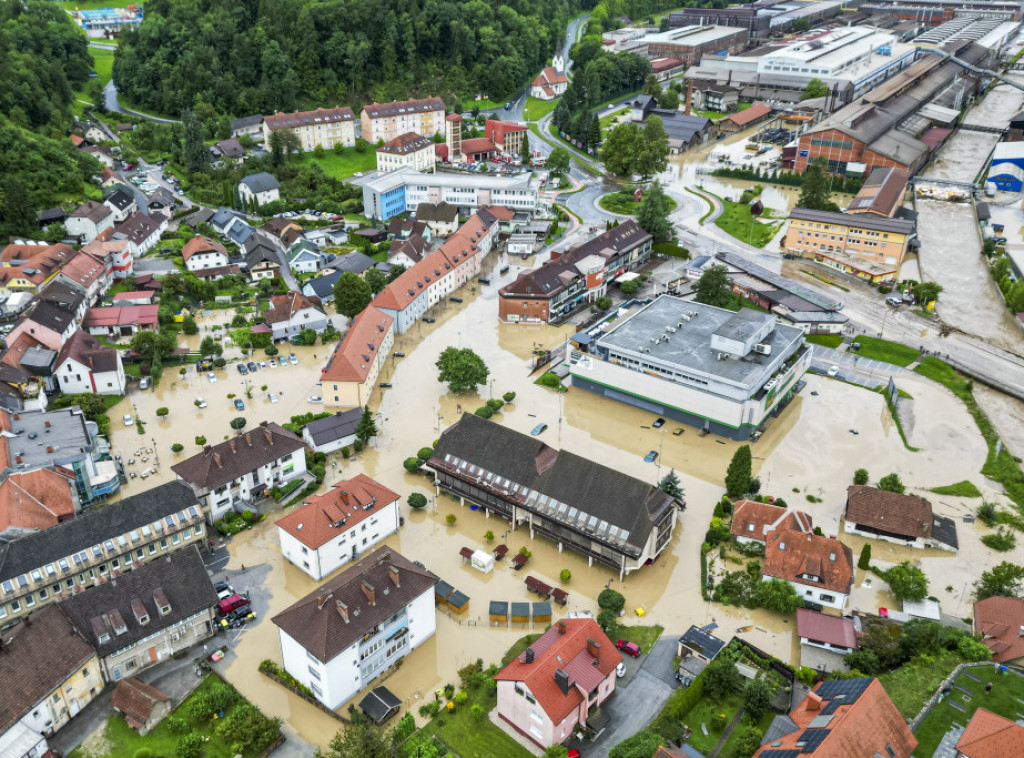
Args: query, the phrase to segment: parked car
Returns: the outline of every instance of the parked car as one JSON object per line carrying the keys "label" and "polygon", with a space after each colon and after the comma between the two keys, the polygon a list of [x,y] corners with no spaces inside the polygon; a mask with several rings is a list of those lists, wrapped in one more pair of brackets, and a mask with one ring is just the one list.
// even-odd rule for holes
{"label": "parked car", "polygon": [[837,365],[833,365],[828,368],[827,373],[828,377],[836,377],[839,372],[839,368]]}
{"label": "parked car", "polygon": [[655,461],[658,456],[658,451],[651,450],[644,458],[644,462],[650,463]]}
{"label": "parked car", "polygon": [[322,403],[323,399],[321,396],[313,395],[308,397],[308,402],[313,403]]}
{"label": "parked car", "polygon": [[616,673],[617,677],[621,678],[625,673],[625,667],[624,662],[620,662],[616,668]]}
{"label": "parked car", "polygon": [[406,353],[402,352],[394,352],[394,354],[393,354],[395,358],[404,358]]}
{"label": "parked car", "polygon": [[244,403],[239,397],[234,400],[234,405],[237,411],[244,411],[245,408]]}
{"label": "parked car", "polygon": [[665,419],[660,417],[653,422],[652,427],[657,429],[662,427],[665,423]]}
{"label": "parked car", "polygon": [[299,363],[297,356],[293,353],[290,353],[288,359],[291,364],[296,365]]}
{"label": "parked car", "polygon": [[531,432],[531,435],[537,436],[544,432],[549,426],[545,423],[540,423],[535,426]]}
{"label": "parked car", "polygon": [[257,363],[260,369],[267,369],[267,365],[265,361],[261,361]]}
{"label": "parked car", "polygon": [[244,363],[239,363],[237,366],[238,373],[242,375],[247,375],[249,372],[247,368]]}
{"label": "parked car", "polygon": [[279,399],[278,398],[277,394],[273,392],[268,393],[268,397],[271,403],[277,403]]}
{"label": "parked car", "polygon": [[247,597],[237,594],[235,594],[225,599],[220,601],[218,605],[218,610],[221,616],[226,616],[232,611],[250,603]]}
{"label": "parked car", "polygon": [[267,362],[270,368],[275,368],[277,367],[277,363],[275,359],[271,359]]}
{"label": "parked car", "polygon": [[246,364],[246,365],[250,373],[254,373],[256,372],[258,368],[256,363],[251,361]]}
{"label": "parked car", "polygon": [[140,381],[140,390],[145,390],[149,388],[151,384],[151,380],[150,377],[142,377]]}
{"label": "parked car", "polygon": [[196,407],[201,408],[207,408],[207,402],[201,397],[196,397]]}
{"label": "parked car", "polygon": [[216,374],[212,371],[207,372],[207,377],[210,383],[216,383],[217,379]]}
{"label": "parked car", "polygon": [[232,595],[234,592],[232,586],[226,581],[219,581],[214,584],[214,588],[216,592],[221,592],[225,590],[230,590]]}
{"label": "parked car", "polygon": [[630,641],[618,640],[615,644],[616,648],[623,653],[635,657],[639,657],[641,654],[641,650],[638,644]]}
{"label": "parked car", "polygon": [[124,414],[123,421],[125,426],[129,427],[134,425],[134,420],[131,414]]}

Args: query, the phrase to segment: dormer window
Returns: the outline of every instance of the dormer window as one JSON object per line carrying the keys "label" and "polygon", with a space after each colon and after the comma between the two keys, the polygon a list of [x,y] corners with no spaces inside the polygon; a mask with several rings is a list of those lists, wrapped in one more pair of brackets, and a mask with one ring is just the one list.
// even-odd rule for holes
{"label": "dormer window", "polygon": [[128,630],[126,623],[118,610],[115,609],[109,612],[109,616],[115,635],[119,636],[127,632]]}
{"label": "dormer window", "polygon": [[132,611],[141,627],[148,624],[150,620],[149,614],[141,600],[137,599],[133,599],[131,602]]}
{"label": "dormer window", "polygon": [[153,598],[161,616],[165,616],[171,613],[171,606],[164,593],[162,588],[157,588],[154,592]]}

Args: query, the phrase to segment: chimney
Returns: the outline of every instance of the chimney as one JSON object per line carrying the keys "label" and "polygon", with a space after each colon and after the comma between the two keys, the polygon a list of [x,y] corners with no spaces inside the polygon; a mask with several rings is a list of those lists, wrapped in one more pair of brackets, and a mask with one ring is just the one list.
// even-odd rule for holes
{"label": "chimney", "polygon": [[566,633],[567,629],[567,625],[565,620],[559,620],[557,625],[559,634],[562,635]]}
{"label": "chimney", "polygon": [[554,675],[554,681],[564,696],[568,696],[570,685],[568,674],[560,668],[556,668]]}
{"label": "chimney", "polygon": [[1021,625],[1019,629],[1019,637],[1024,637],[1024,625]]}
{"label": "chimney", "polygon": [[532,664],[534,661],[535,654],[532,647],[527,647],[524,654],[524,663],[528,664]]}
{"label": "chimney", "polygon": [[600,644],[590,638],[587,638],[587,651],[589,655],[596,659],[599,655],[600,649]]}
{"label": "chimney", "polygon": [[398,568],[392,565],[388,567],[388,573],[391,580],[396,587],[400,587],[400,577]]}
{"label": "chimney", "polygon": [[333,595],[333,591],[328,590],[317,596],[317,609],[320,610],[322,609],[327,601]]}
{"label": "chimney", "polygon": [[375,605],[375,591],[374,587],[365,581],[361,582],[361,588],[364,594],[367,598],[371,606]]}
{"label": "chimney", "polygon": [[235,441],[232,439],[229,443],[229,445],[230,449],[233,454],[237,452],[236,449]]}
{"label": "chimney", "polygon": [[24,618],[24,623],[26,628],[27,628],[32,626],[31,618],[30,614]]}
{"label": "chimney", "polygon": [[264,435],[268,444],[273,446],[273,436],[268,429],[264,429]]}
{"label": "chimney", "polygon": [[349,623],[349,617],[348,606],[340,600],[336,600],[336,605],[338,612],[342,617],[345,623]]}
{"label": "chimney", "polygon": [[215,452],[213,455],[213,459],[215,464],[218,468],[222,467],[222,463],[220,454]]}
{"label": "chimney", "polygon": [[807,697],[807,711],[820,711],[822,699],[816,692],[810,692]]}
{"label": "chimney", "polygon": [[693,79],[691,78],[688,82],[686,94],[685,107],[685,115],[690,117],[691,113],[692,101]]}
{"label": "chimney", "polygon": [[205,445],[203,448],[204,453],[209,453],[212,449],[213,448],[209,445]]}
{"label": "chimney", "polygon": [[245,435],[245,439],[248,446],[251,447],[252,445],[252,441],[251,434],[247,432]]}

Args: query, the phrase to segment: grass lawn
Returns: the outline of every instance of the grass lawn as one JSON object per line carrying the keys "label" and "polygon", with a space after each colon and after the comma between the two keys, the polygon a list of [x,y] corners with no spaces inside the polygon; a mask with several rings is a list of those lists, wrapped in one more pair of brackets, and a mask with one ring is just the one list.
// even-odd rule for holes
{"label": "grass lawn", "polygon": [[661,636],[664,630],[663,627],[657,625],[649,626],[632,626],[624,625],[617,627],[613,643],[619,639],[637,643],[644,655],[649,654],[654,645]]}
{"label": "grass lawn", "polygon": [[925,703],[942,681],[962,659],[954,652],[945,650],[928,661],[905,665],[896,671],[884,674],[878,677],[892,700],[904,718],[910,719],[916,716]]}
{"label": "grass lawn", "polygon": [[[63,0],[57,4],[66,11],[81,10],[93,10],[105,8],[124,8],[133,3],[144,4],[139,0]],[[109,41],[116,44],[116,40]]]}
{"label": "grass lawn", "polygon": [[471,98],[467,98],[462,101],[463,109],[465,111],[471,111],[473,107],[477,107],[483,110],[498,108],[503,108],[508,101],[495,102],[489,99],[474,100]]}
{"label": "grass lawn", "polygon": [[[182,735],[176,734],[169,729],[165,720],[143,738],[129,727],[122,716],[114,714],[107,721],[103,742],[106,752],[92,753],[80,747],[70,753],[69,758],[120,758],[137,755],[141,751],[148,751],[149,755],[173,756],[177,754],[177,747]],[[210,674],[199,686],[172,714],[187,720],[191,732],[198,733],[209,740],[203,745],[202,758],[231,758],[236,754],[232,747],[215,732],[216,719],[203,723],[193,722],[188,716],[191,703],[204,693],[219,686],[225,686],[233,689],[215,674]],[[244,701],[239,697],[228,713]],[[247,756],[257,755],[248,752]]]}
{"label": "grass lawn", "polygon": [[422,729],[424,734],[437,736],[451,749],[464,758],[489,758],[496,755],[505,758],[531,758],[532,754],[490,721],[487,717],[478,718],[471,715],[471,706],[479,704],[488,712],[496,707],[496,693],[484,687],[468,691],[469,699],[452,713],[441,713]]}
{"label": "grass lawn", "polygon": [[98,73],[100,81],[105,85],[110,81],[112,74],[112,69],[114,61],[114,51],[107,49],[90,47],[88,51],[94,60],[94,65],[93,69]]}
{"label": "grass lawn", "polygon": [[755,247],[762,248],[774,237],[783,222],[771,223],[761,223],[750,214],[750,205],[721,200],[723,207],[723,213],[715,220],[714,224],[732,236]]}
{"label": "grass lawn", "polygon": [[929,490],[935,494],[974,498],[982,497],[982,493],[978,489],[972,482],[965,480],[951,485],[936,487]]}
{"label": "grass lawn", "polygon": [[857,354],[864,358],[886,362],[904,367],[916,361],[920,356],[920,351],[911,347],[881,339],[865,336],[859,336],[856,340],[861,346]]}
{"label": "grass lawn", "polygon": [[318,164],[326,174],[338,179],[344,179],[351,176],[355,173],[373,170],[376,168],[376,153],[374,148],[368,145],[365,152],[361,153],[355,148],[345,148],[341,155],[337,154],[332,150],[327,150],[323,158],[316,158],[312,152],[290,157],[290,162],[302,165]]}
{"label": "grass lawn", "polygon": [[[930,758],[942,737],[953,724],[965,726],[977,709],[981,707],[1011,720],[1017,719],[1024,707],[1018,702],[1018,698],[1024,699],[1024,679],[1012,674],[999,674],[990,666],[967,669],[957,678],[956,683],[976,693],[973,698],[956,689],[948,696],[939,701],[914,733],[920,744],[913,755]],[[988,681],[994,683],[991,693],[984,693],[985,685]],[[949,703],[956,703],[966,710],[966,714],[954,708]],[[984,682],[979,683],[966,675],[966,670]]]}
{"label": "grass lawn", "polygon": [[600,118],[599,122],[602,133],[609,127],[614,119],[623,114],[628,112],[631,109],[628,107],[624,107],[620,109]]}
{"label": "grass lawn", "polygon": [[[743,698],[741,694],[731,694],[720,703],[716,703],[709,697],[702,697],[685,717],[682,722],[691,730],[691,735],[688,741],[694,748],[705,755],[709,754],[721,737],[724,730],[717,730],[712,727],[712,720],[715,715],[726,714],[726,727],[743,703]],[[707,727],[708,735],[703,734],[702,724]],[[738,725],[737,730],[742,731],[742,725]]]}
{"label": "grass lawn", "polygon": [[694,115],[708,118],[714,121],[716,121],[726,117],[729,114],[713,111],[693,110]]}
{"label": "grass lawn", "polygon": [[527,121],[537,121],[554,110],[559,101],[558,99],[548,100],[541,100],[530,96],[527,100],[524,107],[524,116]]}
{"label": "grass lawn", "polygon": [[835,350],[843,341],[842,335],[827,334],[825,335],[808,335],[805,339],[806,342],[830,348]]}
{"label": "grass lawn", "polygon": [[759,722],[752,727],[745,723],[745,719],[741,719],[730,734],[719,754],[723,758],[731,758],[735,753],[735,748],[741,736],[750,728],[754,728],[763,736],[767,731],[772,721],[777,714],[775,711],[769,710],[762,718]]}
{"label": "grass lawn", "polygon": [[[621,191],[607,194],[601,197],[599,202],[602,208],[610,212],[625,215],[635,215],[639,207],[640,203],[635,202],[633,192],[628,190]],[[677,206],[676,202],[670,196],[668,199],[671,205],[670,212],[674,210]]]}
{"label": "grass lawn", "polygon": [[764,313],[770,312],[753,302],[743,297],[736,293],[730,293],[730,300],[725,307],[730,310],[734,311],[738,311],[742,308],[749,309]]}
{"label": "grass lawn", "polygon": [[969,382],[961,377],[950,365],[939,359],[929,356],[922,359],[914,371],[944,386],[961,399],[965,401],[972,398],[972,389]]}
{"label": "grass lawn", "polygon": [[653,245],[653,250],[658,253],[671,257],[675,257],[683,259],[689,259],[690,255],[689,250],[675,242],[666,242],[662,243],[657,243]]}

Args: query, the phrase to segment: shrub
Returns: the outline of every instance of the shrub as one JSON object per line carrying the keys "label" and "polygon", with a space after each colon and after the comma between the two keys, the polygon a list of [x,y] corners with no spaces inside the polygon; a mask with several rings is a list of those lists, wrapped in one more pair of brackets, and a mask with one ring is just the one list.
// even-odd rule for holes
{"label": "shrub", "polygon": [[164,723],[168,730],[175,734],[184,734],[190,731],[191,727],[185,719],[177,716],[171,715],[164,720]]}
{"label": "shrub", "polygon": [[856,485],[867,485],[869,481],[869,473],[867,469],[863,468],[859,468],[855,470],[853,477],[853,483]]}
{"label": "shrub", "polygon": [[898,474],[894,473],[890,473],[879,480],[878,487],[880,489],[900,494],[904,494],[905,488]]}
{"label": "shrub", "polygon": [[461,705],[465,703],[468,699],[468,693],[464,691],[460,691],[454,696],[454,701],[457,705]]}
{"label": "shrub", "polygon": [[407,500],[408,504],[411,508],[417,509],[424,508],[427,504],[427,498],[422,493],[412,493]]}
{"label": "shrub", "polygon": [[171,448],[173,452],[177,453],[182,451],[184,447],[181,443],[176,443],[172,444]]}
{"label": "shrub", "polygon": [[978,519],[982,521],[988,527],[994,527],[997,522],[997,512],[996,507],[994,504],[987,502],[983,502],[976,511]]}
{"label": "shrub", "polygon": [[156,415],[159,417],[166,417],[169,413],[169,408],[165,407],[161,407],[156,410]]}
{"label": "shrub", "polygon": [[494,410],[487,405],[483,406],[475,410],[473,414],[485,419],[490,419],[494,414]]}
{"label": "shrub", "polygon": [[599,626],[607,633],[610,633],[617,627],[616,614],[608,609],[602,609],[598,614],[596,620]]}
{"label": "shrub", "polygon": [[431,458],[433,454],[433,449],[430,447],[423,447],[418,450],[417,454],[417,458],[422,461],[425,462]]}
{"label": "shrub", "polygon": [[513,403],[517,393],[511,391],[504,393],[503,398],[504,402],[507,404]]}
{"label": "shrub", "polygon": [[532,552],[525,547],[522,547],[519,551],[519,553],[523,554],[526,558],[531,558],[532,556]]}
{"label": "shrub", "polygon": [[198,733],[193,732],[184,736],[179,740],[176,751],[177,758],[197,758],[201,755],[204,742],[203,736]]}
{"label": "shrub", "polygon": [[240,430],[246,425],[246,421],[244,417],[235,417],[230,423],[231,428],[236,430]]}
{"label": "shrub", "polygon": [[488,542],[493,542],[495,538],[494,531],[488,530],[484,535],[484,539]]}
{"label": "shrub", "polygon": [[613,302],[611,298],[607,297],[598,297],[595,301],[595,305],[597,309],[601,311],[605,311],[609,310],[612,306]]}
{"label": "shrub", "polygon": [[606,589],[601,591],[598,597],[598,607],[604,610],[608,610],[617,615],[625,607],[625,597],[620,593],[611,589]]}
{"label": "shrub", "polygon": [[571,577],[571,572],[567,569],[563,569],[560,573],[560,578],[561,582],[566,583],[570,581]]}
{"label": "shrub", "polygon": [[1014,548],[1016,544],[1016,539],[1014,535],[1008,531],[1004,530],[1000,530],[999,532],[983,536],[981,539],[982,543],[993,550],[1000,552],[1005,552]]}
{"label": "shrub", "polygon": [[651,729],[644,729],[612,747],[608,754],[609,758],[635,758],[639,756],[650,756],[657,752],[659,747],[665,744],[665,740],[656,732]]}
{"label": "shrub", "polygon": [[871,554],[871,543],[865,543],[862,549],[858,562],[858,569],[867,570],[870,568]]}
{"label": "shrub", "polygon": [[486,401],[486,405],[494,411],[496,412],[500,411],[504,404],[504,400],[495,399],[491,399]]}
{"label": "shrub", "polygon": [[265,354],[272,357],[278,355],[279,351],[277,347],[273,345],[268,345],[264,350]]}
{"label": "shrub", "polygon": [[447,524],[452,525],[456,522],[457,518],[454,514],[448,514],[445,518]]}
{"label": "shrub", "polygon": [[486,711],[480,704],[475,704],[470,707],[470,712],[472,716],[476,719],[481,720],[486,716]]}
{"label": "shrub", "polygon": [[353,443],[353,448],[354,452],[358,453],[362,451],[365,446],[362,440],[356,439]]}
{"label": "shrub", "polygon": [[734,751],[733,755],[737,758],[749,758],[759,749],[763,735],[758,729],[749,726],[740,736],[734,746]]}
{"label": "shrub", "polygon": [[207,440],[206,436],[195,436],[195,444],[199,446],[203,446],[206,444]]}
{"label": "shrub", "polygon": [[[413,457],[411,458],[407,458],[403,463],[404,468],[411,473],[418,473],[422,464],[418,458]],[[344,453],[347,448],[343,448],[342,452],[344,457],[349,457]]]}
{"label": "shrub", "polygon": [[253,521],[254,517],[254,511],[246,509],[248,510],[244,510],[242,516],[247,521]]}
{"label": "shrub", "polygon": [[728,722],[727,716],[723,713],[715,714],[711,719],[711,728],[716,731],[720,731],[725,728]]}

